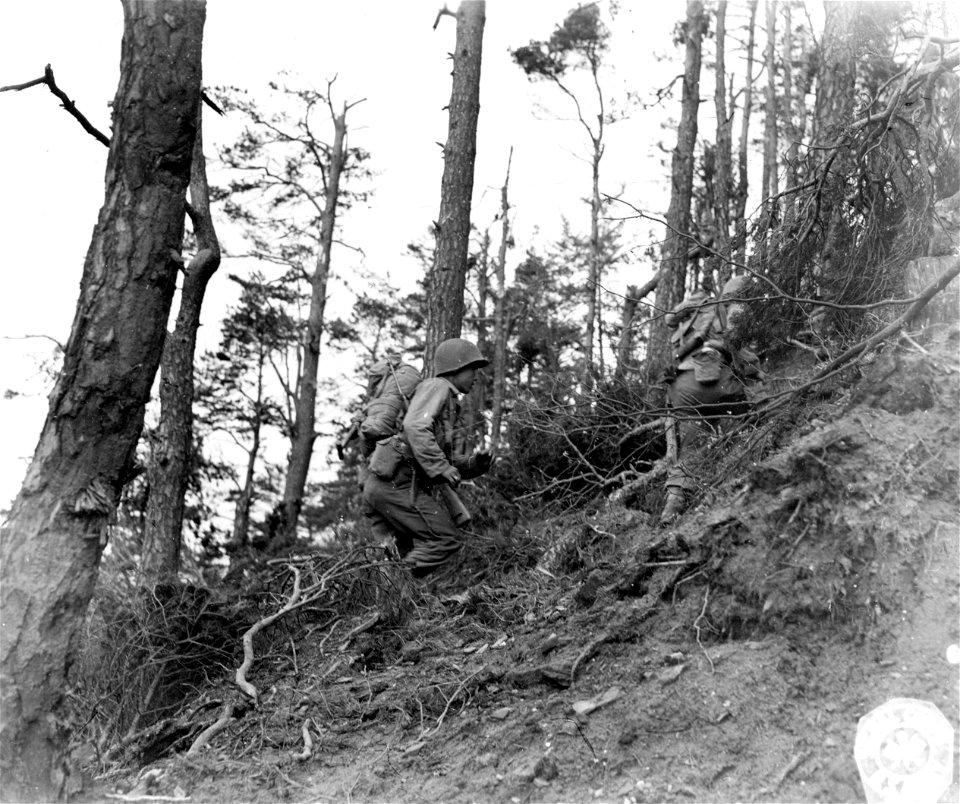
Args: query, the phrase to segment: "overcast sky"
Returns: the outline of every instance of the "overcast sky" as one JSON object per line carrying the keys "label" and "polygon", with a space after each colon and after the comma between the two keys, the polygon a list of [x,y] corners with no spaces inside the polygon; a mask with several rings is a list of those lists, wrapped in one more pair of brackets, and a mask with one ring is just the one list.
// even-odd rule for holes
{"label": "overcast sky", "polygon": [[[438,4],[432,0],[328,2],[321,0],[209,0],[204,39],[204,84],[242,86],[258,99],[284,69],[295,74],[289,81],[322,89],[336,75],[335,102],[367,99],[349,113],[352,143],[370,151],[374,195],[342,220],[342,237],[365,252],[334,255],[341,274],[357,263],[409,288],[421,269],[404,257],[405,244],[421,238],[437,214],[442,163],[439,143],[445,139],[455,19],[446,16],[433,31]],[[0,204],[5,280],[0,306],[0,409],[0,509],[17,491],[46,412],[46,386],[36,364],[50,355],[51,341],[19,338],[36,334],[65,342],[74,311],[83,261],[102,200],[106,148],[84,132],[43,86],[0,94],[4,175]],[[588,229],[588,210],[580,200],[590,191],[586,141],[563,98],[549,85],[531,84],[510,59],[508,49],[548,35],[576,3],[572,0],[487,0],[473,221],[482,230],[494,219],[510,146],[515,147],[510,188],[517,248],[510,257],[515,265],[528,245],[544,245],[557,235],[564,214],[580,232]],[[0,85],[18,84],[39,77],[49,62],[59,85],[102,132],[109,133],[109,103],[117,87],[122,20],[120,1],[46,0],[42,2],[7,2],[0,7]],[[682,70],[682,59],[670,42],[670,29],[685,14],[682,0],[657,3],[623,0],[615,26],[611,59],[619,71],[605,87],[609,95],[622,97],[625,87],[648,94]],[[664,213],[670,196],[658,143],[663,136],[671,146],[676,135],[658,128],[663,113],[635,110],[630,119],[609,129],[601,189],[614,194],[625,188],[627,199],[657,215]],[[234,287],[223,276],[239,268],[226,263],[212,283],[203,319],[207,338],[215,338],[224,307],[234,299]],[[208,152],[228,141],[233,128],[206,114],[204,136]],[[637,264],[637,275],[617,279],[616,291],[649,277],[648,267]],[[645,246],[650,225],[638,223],[630,234]],[[670,54],[671,61],[657,62],[656,53]]]}

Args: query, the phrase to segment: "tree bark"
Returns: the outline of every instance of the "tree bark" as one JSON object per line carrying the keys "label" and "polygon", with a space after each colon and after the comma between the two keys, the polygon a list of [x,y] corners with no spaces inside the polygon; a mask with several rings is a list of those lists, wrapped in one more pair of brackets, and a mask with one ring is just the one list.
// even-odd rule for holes
{"label": "tree bark", "polygon": [[741,264],[745,262],[746,252],[746,207],[749,188],[748,175],[749,124],[752,110],[753,94],[753,71],[755,40],[755,26],[757,6],[757,0],[751,0],[746,59],[746,81],[744,89],[744,100],[738,146],[738,179],[734,218],[736,226],[735,239],[738,245],[736,258]]}
{"label": "tree bark", "polygon": [[720,0],[716,14],[716,53],[715,76],[715,109],[717,121],[716,136],[716,147],[715,210],[715,248],[720,257],[718,268],[718,287],[721,287],[730,274],[729,262],[730,258],[730,186],[732,170],[732,116],[728,114],[726,99],[726,75],[725,64],[727,0]]}
{"label": "tree bark", "polygon": [[197,241],[197,253],[185,268],[179,308],[174,331],[167,336],[161,361],[160,400],[161,406],[160,419],[147,472],[149,492],[140,572],[141,582],[148,586],[175,577],[179,571],[185,497],[190,474],[193,442],[194,359],[202,306],[207,284],[220,265],[220,248],[210,211],[209,194],[201,132],[198,127],[192,162],[190,188],[191,205],[189,211]]}
{"label": "tree bark", "polygon": [[[666,217],[666,233],[661,255],[656,300],[657,313],[661,316],[674,307],[684,296],[688,244],[687,237],[690,227],[695,145],[697,136],[703,12],[703,3],[698,0],[688,0],[686,7],[686,43],[681,115],[678,131],[678,140],[672,159],[670,204]],[[647,371],[649,377],[656,377],[670,361],[669,332],[662,319],[651,331]]]}
{"label": "tree bark", "polygon": [[761,185],[761,198],[764,203],[764,212],[767,223],[760,246],[761,260],[766,262],[771,229],[775,227],[777,216],[777,148],[778,144],[777,127],[776,58],[776,30],[777,8],[776,0],[766,0],[766,31],[765,66],[767,77],[765,100],[763,167]]}
{"label": "tree bark", "polygon": [[632,361],[633,347],[633,324],[638,303],[638,288],[630,285],[626,290],[623,305],[621,330],[617,352],[617,363],[615,371],[615,379],[623,381],[626,377]]}
{"label": "tree bark", "polygon": [[305,335],[303,364],[296,403],[293,436],[284,487],[282,525],[270,546],[272,550],[296,539],[298,521],[303,505],[303,496],[316,437],[315,422],[320,349],[325,319],[325,309],[341,177],[349,154],[345,146],[347,129],[346,114],[349,107],[345,104],[341,115],[332,114],[335,132],[327,169],[324,205],[321,227],[321,249],[311,281],[311,300]]}
{"label": "tree bark", "polygon": [[445,339],[460,336],[463,319],[463,298],[469,246],[470,219],[476,152],[476,136],[480,105],[479,98],[483,32],[485,21],[485,0],[463,0],[456,15],[457,24],[452,86],[449,110],[448,136],[444,149],[444,169],[442,178],[440,213],[436,224],[436,247],[433,266],[428,277],[426,341],[424,359],[424,374],[433,374],[433,355],[437,345]]}
{"label": "tree bark", "polygon": [[501,217],[502,231],[496,267],[497,290],[495,299],[494,322],[493,390],[491,408],[491,450],[498,447],[502,425],[506,379],[506,353],[507,331],[506,308],[506,255],[509,241],[508,190],[513,151],[511,145],[505,180],[501,190]]}
{"label": "tree bark", "polygon": [[58,724],[85,614],[95,584],[100,557],[121,490],[131,469],[146,404],[160,361],[174,289],[184,228],[185,200],[200,104],[202,36],[206,3],[193,0],[124,0],[124,26],[119,84],[113,106],[113,131],[105,177],[105,200],[85,259],[75,317],[37,448],[0,540],[0,602],[3,612],[0,646],[2,689],[0,700],[0,767],[7,800],[50,800],[63,796],[71,785],[62,729]]}

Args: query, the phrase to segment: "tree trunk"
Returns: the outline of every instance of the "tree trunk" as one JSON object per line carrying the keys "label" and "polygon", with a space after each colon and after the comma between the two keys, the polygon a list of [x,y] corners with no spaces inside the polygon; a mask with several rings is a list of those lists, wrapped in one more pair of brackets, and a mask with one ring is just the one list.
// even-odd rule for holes
{"label": "tree trunk", "polygon": [[282,502],[283,512],[282,523],[270,547],[274,549],[291,543],[296,539],[298,521],[303,504],[303,497],[315,440],[316,404],[320,349],[325,317],[325,308],[341,176],[349,154],[345,146],[347,105],[341,115],[332,115],[335,129],[334,142],[330,149],[325,188],[325,204],[322,216],[320,252],[311,282],[312,292],[305,336],[303,363],[296,403],[294,428]]}
{"label": "tree trunk", "polygon": [[598,137],[592,137],[593,149],[591,162],[592,174],[591,197],[591,219],[589,265],[586,299],[587,305],[585,328],[584,373],[583,378],[585,387],[589,389],[593,387],[596,369],[594,351],[594,344],[597,338],[596,334],[599,311],[598,301],[601,278],[601,266],[599,220],[601,209],[601,202],[599,188],[599,166],[603,151],[602,144],[602,116]]}
{"label": "tree trunk", "polygon": [[776,226],[778,204],[776,200],[778,184],[777,177],[777,98],[775,77],[776,73],[776,0],[766,0],[766,30],[765,67],[767,75],[767,82],[765,96],[765,109],[763,167],[761,185],[761,197],[764,204],[764,214],[766,223],[760,245],[761,259],[766,262],[771,230]]}
{"label": "tree trunk", "polygon": [[736,195],[734,219],[736,223],[736,261],[743,264],[746,258],[746,207],[749,188],[748,174],[749,123],[752,110],[753,84],[753,69],[755,42],[755,26],[757,6],[757,0],[751,0],[746,59],[746,81],[744,91],[744,99],[738,147],[738,182]]}
{"label": "tree trunk", "polygon": [[437,345],[445,339],[459,336],[462,330],[465,278],[469,247],[470,218],[476,151],[476,136],[480,105],[479,98],[483,32],[485,21],[485,0],[462,0],[458,11],[451,97],[449,105],[448,137],[444,149],[444,169],[442,178],[440,212],[436,226],[436,247],[433,266],[428,277],[426,341],[424,359],[424,374],[433,374],[433,355]]}
{"label": "tree trunk", "polygon": [[140,572],[142,584],[153,587],[158,581],[175,577],[179,571],[185,497],[190,473],[193,442],[194,358],[202,305],[207,284],[220,265],[220,249],[210,212],[209,195],[201,132],[198,128],[192,161],[190,191],[191,205],[189,210],[197,241],[197,253],[185,269],[179,309],[174,331],[166,339],[161,363],[160,398],[161,407],[160,420],[147,473],[149,493]]}
{"label": "tree trunk", "polygon": [[261,342],[258,346],[257,381],[257,389],[253,407],[253,420],[251,424],[251,444],[248,451],[243,485],[235,506],[235,512],[231,544],[232,548],[239,549],[249,544],[250,512],[254,497],[256,464],[259,457],[261,441],[261,434],[264,418],[264,368],[267,358],[266,348]]}
{"label": "tree trunk", "polygon": [[[478,348],[482,354],[488,355],[490,351],[488,341],[487,303],[490,295],[489,290],[490,250],[491,240],[488,226],[484,233],[479,260],[477,264],[477,316],[476,323]],[[487,397],[488,383],[482,378],[476,382],[469,395],[470,430],[468,434],[469,445],[471,449],[484,442],[485,430],[484,412],[487,406]]]}
{"label": "tree trunk", "polygon": [[[857,38],[854,34],[857,27],[857,18],[861,11],[859,3],[847,2],[825,3],[825,17],[817,79],[817,87],[813,125],[813,138],[817,146],[829,146],[839,138],[844,127],[853,121],[856,84]],[[820,217],[826,232],[823,250],[825,263],[832,264],[834,269],[845,270],[841,260],[834,254],[843,223],[835,196],[839,194],[835,191],[823,193]],[[835,178],[834,185],[852,173],[852,157],[845,149],[841,149],[830,169]],[[832,154],[829,148],[820,152],[821,163]],[[825,276],[828,285],[832,277]]]}
{"label": "tree trunk", "polygon": [[728,114],[726,99],[726,78],[725,61],[727,0],[719,0],[716,15],[715,109],[717,121],[716,138],[716,166],[714,206],[715,226],[715,249],[720,255],[718,270],[718,287],[722,287],[724,281],[730,277],[730,187],[732,171],[732,115]]}
{"label": "tree trunk", "polygon": [[503,414],[506,378],[506,343],[507,339],[505,263],[509,237],[508,198],[508,189],[513,150],[511,146],[505,180],[501,190],[501,221],[502,225],[501,238],[496,266],[497,288],[494,315],[493,393],[491,407],[491,449],[496,449],[499,443]]}
{"label": "tree trunk", "polygon": [[617,352],[617,363],[615,371],[615,379],[622,381],[626,379],[632,361],[633,345],[633,324],[639,299],[637,298],[638,290],[637,286],[629,286],[626,290],[623,305],[621,330]]}
{"label": "tree trunk", "polygon": [[122,487],[130,473],[145,407],[159,364],[173,295],[184,228],[185,198],[196,131],[201,85],[201,47],[206,3],[193,0],[125,0],[120,80],[113,106],[113,130],[105,177],[105,198],[85,261],[78,303],[60,375],[50,398],[49,411],[23,485],[0,536],[0,599],[3,613],[0,647],[2,690],[0,704],[0,765],[7,800],[52,800],[66,793],[70,785],[63,730],[58,721],[85,614],[96,580],[98,564]]}
{"label": "tree trunk", "polygon": [[[662,248],[656,299],[657,310],[661,315],[675,306],[684,296],[686,272],[686,255],[688,250],[695,149],[697,136],[703,12],[703,4],[698,0],[688,0],[686,8],[686,44],[681,117],[678,130],[678,142],[673,154],[671,175],[672,179],[670,203],[666,218],[667,227],[664,244]],[[670,362],[669,332],[661,317],[660,323],[651,332],[648,359],[648,377],[656,377]]]}

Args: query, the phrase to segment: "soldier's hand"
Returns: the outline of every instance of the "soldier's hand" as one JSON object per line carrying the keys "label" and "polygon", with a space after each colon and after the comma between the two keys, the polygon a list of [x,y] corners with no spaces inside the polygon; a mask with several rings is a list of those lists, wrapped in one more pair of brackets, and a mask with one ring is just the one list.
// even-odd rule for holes
{"label": "soldier's hand", "polygon": [[461,476],[459,471],[451,465],[444,470],[441,476],[444,481],[454,489],[458,487],[461,481]]}
{"label": "soldier's hand", "polygon": [[479,450],[473,457],[474,470],[479,474],[487,472],[492,464],[493,460],[491,453],[485,450]]}

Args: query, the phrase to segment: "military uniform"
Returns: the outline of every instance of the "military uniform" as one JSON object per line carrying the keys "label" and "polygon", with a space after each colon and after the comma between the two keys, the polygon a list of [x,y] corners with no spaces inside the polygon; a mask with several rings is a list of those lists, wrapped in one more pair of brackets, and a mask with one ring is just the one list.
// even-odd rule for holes
{"label": "military uniform", "polygon": [[[375,462],[371,462],[371,472],[364,483],[363,492],[367,515],[375,532],[394,536],[399,554],[415,576],[423,576],[434,570],[462,547],[460,531],[439,492],[453,466],[462,478],[476,477],[489,469],[490,459],[486,453],[468,454],[466,439],[467,431],[458,399],[458,388],[444,375],[423,380],[417,387],[403,420],[402,434],[393,437],[389,446],[399,454],[395,471],[376,474]],[[473,344],[466,356],[477,358],[457,369],[486,364]],[[444,353],[438,348],[436,360],[439,368]]]}
{"label": "military uniform", "polygon": [[[708,436],[732,414],[743,413],[747,408],[745,384],[732,368],[733,359],[724,336],[730,325],[730,321],[739,311],[739,307],[696,293],[667,315],[666,323],[672,330],[671,339],[675,352],[682,352],[689,339],[696,339],[696,347],[683,356],[676,368],[676,375],[668,385],[668,398],[676,422],[677,444],[677,460],[670,470],[666,481],[667,501],[660,520],[665,524],[673,521],[682,511],[690,494],[697,485],[690,463],[703,453]],[[734,296],[743,281],[734,279],[724,289],[723,298]]]}

